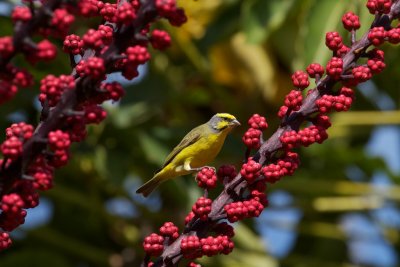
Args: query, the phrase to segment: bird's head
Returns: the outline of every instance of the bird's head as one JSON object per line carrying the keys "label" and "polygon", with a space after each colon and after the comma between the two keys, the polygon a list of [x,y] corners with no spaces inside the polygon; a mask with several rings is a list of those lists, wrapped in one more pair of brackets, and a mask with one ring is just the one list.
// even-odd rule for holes
{"label": "bird's head", "polygon": [[212,128],[213,129],[217,131],[222,131],[227,129],[231,129],[235,127],[240,125],[239,121],[232,115],[227,113],[218,113],[212,117],[209,122],[209,123]]}

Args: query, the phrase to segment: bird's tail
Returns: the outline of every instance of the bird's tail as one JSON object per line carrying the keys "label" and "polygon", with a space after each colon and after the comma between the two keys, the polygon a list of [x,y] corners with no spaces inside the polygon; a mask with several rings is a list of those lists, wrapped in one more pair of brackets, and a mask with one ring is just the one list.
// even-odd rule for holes
{"label": "bird's tail", "polygon": [[157,176],[155,176],[144,184],[138,189],[137,189],[136,193],[141,194],[145,197],[146,197],[157,187],[165,180],[161,177],[156,175]]}

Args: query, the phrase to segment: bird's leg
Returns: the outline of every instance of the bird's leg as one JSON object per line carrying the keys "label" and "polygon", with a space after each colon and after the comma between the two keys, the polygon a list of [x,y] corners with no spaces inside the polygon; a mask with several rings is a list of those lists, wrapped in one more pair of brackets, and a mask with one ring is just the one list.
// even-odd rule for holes
{"label": "bird's leg", "polygon": [[202,169],[206,167],[206,168],[210,168],[214,170],[214,172],[216,172],[216,168],[211,166],[204,166],[196,168],[192,168],[190,165],[190,161],[186,161],[184,164],[184,170],[192,172],[198,172],[202,170],[200,169]]}
{"label": "bird's leg", "polygon": [[184,170],[192,172],[196,172],[200,171],[203,167],[196,168],[192,168],[190,165],[190,161],[188,160],[186,160],[184,164]]}

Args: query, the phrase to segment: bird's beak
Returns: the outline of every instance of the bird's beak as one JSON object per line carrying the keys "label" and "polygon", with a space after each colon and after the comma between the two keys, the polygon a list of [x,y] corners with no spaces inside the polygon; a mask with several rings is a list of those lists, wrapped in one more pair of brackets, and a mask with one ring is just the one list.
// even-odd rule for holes
{"label": "bird's beak", "polygon": [[231,121],[231,125],[238,126],[240,126],[241,125],[239,121],[236,119],[235,119]]}

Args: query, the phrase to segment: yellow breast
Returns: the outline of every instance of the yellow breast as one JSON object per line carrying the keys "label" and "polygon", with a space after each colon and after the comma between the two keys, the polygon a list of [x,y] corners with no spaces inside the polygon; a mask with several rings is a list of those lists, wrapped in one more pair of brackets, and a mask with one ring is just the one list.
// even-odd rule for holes
{"label": "yellow breast", "polygon": [[186,160],[190,160],[190,164],[192,168],[196,168],[204,166],[210,162],[213,161],[220,151],[227,135],[227,133],[221,132],[219,133],[214,133],[208,134],[202,137],[195,143],[183,149],[177,156],[173,161],[175,166],[182,165]]}

